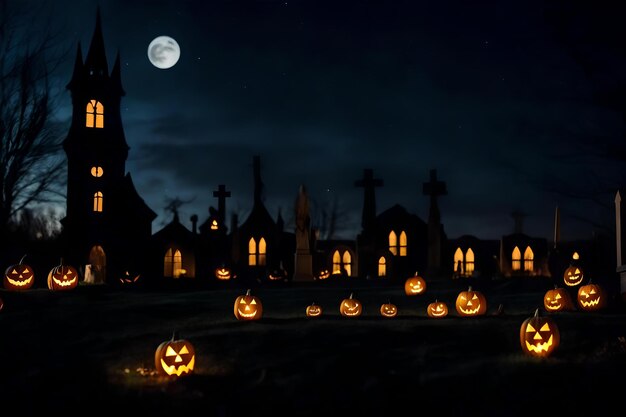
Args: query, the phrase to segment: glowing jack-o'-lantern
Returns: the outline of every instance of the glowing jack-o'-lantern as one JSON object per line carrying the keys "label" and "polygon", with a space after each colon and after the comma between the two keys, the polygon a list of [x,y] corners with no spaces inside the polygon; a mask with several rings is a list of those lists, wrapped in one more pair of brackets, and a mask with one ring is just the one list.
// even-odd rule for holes
{"label": "glowing jack-o'-lantern", "polygon": [[565,271],[563,277],[564,283],[568,286],[576,286],[580,284],[583,280],[584,276],[582,268],[578,266],[569,266]]}
{"label": "glowing jack-o'-lantern", "polygon": [[520,328],[520,343],[523,352],[531,356],[546,357],[552,354],[555,349],[559,346],[560,340],[560,334],[556,323],[552,318],[539,315],[539,309],[536,309],[534,316],[525,319]]}
{"label": "glowing jack-o'-lantern", "polygon": [[405,282],[405,292],[407,296],[416,295],[424,293],[426,289],[426,283],[424,279],[416,272],[414,276],[408,278]]}
{"label": "glowing jack-o'-lantern", "polygon": [[77,287],[79,279],[78,271],[72,266],[63,264],[62,259],[60,264],[51,269],[48,275],[47,283],[50,290],[70,290]]}
{"label": "glowing jack-o'-lantern", "polygon": [[309,317],[317,317],[322,315],[322,310],[321,306],[317,305],[313,302],[312,304],[306,307],[306,316]]}
{"label": "glowing jack-o'-lantern", "polygon": [[195,350],[192,344],[188,341],[184,339],[180,339],[175,331],[171,340],[162,342],[157,348],[155,354],[155,366],[158,374],[165,376],[181,376],[191,374],[193,371],[195,363]]}
{"label": "glowing jack-o'-lantern", "polygon": [[261,301],[258,297],[251,295],[251,291],[252,290],[248,289],[245,295],[238,296],[235,301],[234,306],[234,314],[237,319],[243,321],[250,321],[257,320],[261,319],[263,313],[263,309]]}
{"label": "glowing jack-o'-lantern", "polygon": [[573,310],[574,308],[573,302],[571,297],[568,291],[564,288],[559,288],[555,285],[554,289],[549,290],[545,293],[543,301],[545,310],[549,312],[553,312]]}
{"label": "glowing jack-o'-lantern", "polygon": [[136,276],[131,275],[129,271],[125,271],[124,276],[124,277],[119,279],[122,285],[130,285],[137,284],[140,278],[141,274],[134,275]]}
{"label": "glowing jack-o'-lantern", "polygon": [[588,311],[596,311],[602,309],[605,305],[605,301],[606,299],[603,288],[599,285],[594,283],[589,282],[588,284],[580,286],[578,290],[577,299],[577,303],[579,307],[583,310]]}
{"label": "glowing jack-o'-lantern", "polygon": [[455,305],[457,311],[460,316],[477,316],[486,314],[487,307],[486,298],[481,292],[472,290],[471,285],[467,291],[463,291],[458,294]]}
{"label": "glowing jack-o'-lantern", "polygon": [[330,277],[330,273],[328,269],[323,269],[321,270],[320,270],[316,278],[320,280],[324,280],[329,278]]}
{"label": "glowing jack-o'-lantern", "polygon": [[397,306],[389,302],[382,304],[380,308],[380,312],[383,317],[387,317],[391,318],[396,316],[398,312]]}
{"label": "glowing jack-o'-lantern", "polygon": [[442,318],[448,316],[448,307],[446,303],[435,300],[435,302],[431,303],[427,306],[427,313],[428,317],[435,318]]}
{"label": "glowing jack-o'-lantern", "polygon": [[282,268],[282,264],[279,268],[275,269],[267,275],[267,279],[270,281],[286,281],[288,277],[288,274],[286,270]]}
{"label": "glowing jack-o'-lantern", "polygon": [[349,297],[350,298],[343,299],[340,305],[340,312],[342,316],[349,317],[357,317],[361,315],[362,311],[362,305],[359,300],[353,298],[352,292]]}
{"label": "glowing jack-o'-lantern", "polygon": [[25,290],[31,288],[34,282],[34,272],[31,266],[23,263],[26,254],[20,260],[18,264],[10,265],[5,271],[3,282],[5,289],[16,291]]}
{"label": "glowing jack-o'-lantern", "polygon": [[226,267],[227,266],[223,265],[215,269],[214,274],[215,272],[215,277],[219,280],[227,280],[231,279],[232,275],[231,273],[231,269]]}

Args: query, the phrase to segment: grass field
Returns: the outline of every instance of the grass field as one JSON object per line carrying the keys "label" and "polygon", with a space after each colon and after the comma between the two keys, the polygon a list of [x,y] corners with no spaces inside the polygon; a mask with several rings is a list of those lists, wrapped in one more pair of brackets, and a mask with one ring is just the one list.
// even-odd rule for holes
{"label": "grass field", "polygon": [[[0,356],[6,362],[0,371],[2,415],[105,415],[129,413],[143,415],[253,416],[416,415],[426,412],[464,416],[599,415],[612,407],[622,409],[626,363],[626,311],[621,300],[614,296],[607,308],[599,312],[574,311],[549,314],[559,325],[562,343],[550,358],[540,359],[523,355],[518,334],[522,321],[539,308],[543,315],[543,293],[554,285],[544,278],[476,283],[473,288],[485,294],[488,304],[487,315],[473,318],[459,317],[454,308],[457,293],[467,288],[468,281],[431,281],[425,294],[407,297],[401,286],[362,282],[327,285],[285,284],[253,288],[253,293],[262,299],[264,313],[261,321],[238,322],[233,315],[233,301],[246,290],[242,287],[115,290],[106,286],[81,286],[70,292],[52,292],[41,288],[17,293],[0,290],[5,305],[0,314]],[[155,376],[154,353],[160,343],[171,338],[174,331],[193,344],[197,354],[194,373],[175,379]],[[362,316],[347,319],[339,314],[339,302],[351,293],[365,305]],[[444,319],[428,319],[425,306],[436,299],[447,302],[451,313]],[[389,300],[398,306],[399,314],[394,318],[380,317],[379,306]],[[313,302],[323,307],[323,317],[305,318],[305,307]]]}

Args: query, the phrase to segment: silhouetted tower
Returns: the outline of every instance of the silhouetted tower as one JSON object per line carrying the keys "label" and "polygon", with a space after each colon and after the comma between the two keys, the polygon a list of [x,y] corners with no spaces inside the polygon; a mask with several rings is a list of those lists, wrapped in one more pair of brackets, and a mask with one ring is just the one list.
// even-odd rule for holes
{"label": "silhouetted tower", "polygon": [[436,169],[430,169],[430,181],[423,184],[423,194],[430,196],[430,204],[428,222],[428,268],[430,273],[436,274],[441,272],[441,258],[443,234],[438,204],[437,200],[438,196],[447,194],[446,183],[437,179],[437,173]]}
{"label": "silhouetted tower", "polygon": [[383,186],[383,180],[374,178],[372,169],[364,169],[363,179],[355,181],[355,187],[364,187],[364,202],[362,216],[362,228],[365,230],[369,229],[376,217],[376,210],[375,187]]}
{"label": "silhouetted tower", "polygon": [[120,111],[121,98],[125,95],[121,81],[119,51],[112,70],[109,74],[103,38],[100,14],[98,9],[95,28],[84,64],[79,42],[72,78],[66,87],[71,93],[73,109],[71,125],[63,146],[68,161],[67,202],[66,216],[62,221],[67,262],[81,268],[88,263],[101,272],[100,281],[112,276],[112,282],[118,282],[118,274],[130,269],[142,269],[145,265],[151,233],[151,224],[156,215],[145,203],[135,189],[130,174],[126,173],[125,164],[129,149],[125,138]]}

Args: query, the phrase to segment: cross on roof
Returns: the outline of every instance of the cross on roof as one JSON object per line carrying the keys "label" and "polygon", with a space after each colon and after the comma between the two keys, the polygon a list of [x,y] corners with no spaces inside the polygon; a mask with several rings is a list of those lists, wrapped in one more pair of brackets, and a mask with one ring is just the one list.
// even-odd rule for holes
{"label": "cross on roof", "polygon": [[440,195],[447,195],[446,183],[437,179],[437,169],[430,169],[430,181],[423,183],[423,194],[432,196],[430,197],[435,198]]}
{"label": "cross on roof", "polygon": [[364,169],[363,178],[354,182],[355,186],[364,188],[364,202],[362,220],[362,225],[365,229],[376,216],[375,187],[383,186],[383,180],[374,178],[373,173],[373,169]]}
{"label": "cross on roof", "polygon": [[226,190],[226,186],[223,184],[218,185],[218,190],[213,191],[213,196],[218,198],[218,214],[222,222],[224,222],[225,216],[225,199],[231,196],[231,192]]}

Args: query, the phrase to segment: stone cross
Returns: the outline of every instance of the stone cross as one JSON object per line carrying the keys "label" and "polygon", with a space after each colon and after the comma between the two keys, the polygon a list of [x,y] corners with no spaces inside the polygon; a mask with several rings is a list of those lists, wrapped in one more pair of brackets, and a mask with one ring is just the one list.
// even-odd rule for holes
{"label": "stone cross", "polygon": [[383,186],[383,180],[374,178],[373,173],[373,169],[364,169],[363,179],[355,181],[355,187],[364,187],[364,202],[362,218],[362,225],[363,229],[366,229],[376,217],[375,187]]}
{"label": "stone cross", "polygon": [[226,212],[225,203],[225,199],[231,196],[231,192],[226,190],[225,184],[221,184],[218,186],[218,190],[213,191],[213,196],[218,198],[218,215],[222,224],[224,223],[225,219],[225,210]]}

